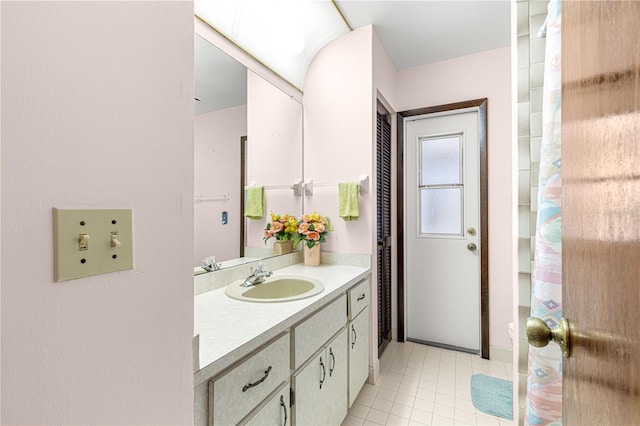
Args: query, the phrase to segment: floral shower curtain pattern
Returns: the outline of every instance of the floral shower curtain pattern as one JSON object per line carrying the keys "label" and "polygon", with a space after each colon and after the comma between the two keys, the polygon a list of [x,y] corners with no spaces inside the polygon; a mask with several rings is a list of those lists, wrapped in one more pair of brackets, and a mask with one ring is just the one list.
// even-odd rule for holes
{"label": "floral shower curtain pattern", "polygon": [[[561,258],[561,68],[561,0],[550,0],[548,7],[542,116],[543,121],[540,164],[537,228],[535,239],[534,266],[532,281],[531,316],[541,318],[551,327],[557,326],[562,315]],[[558,346],[553,344],[543,348],[529,347],[527,391],[525,418],[525,425],[543,425],[562,424],[562,356]]]}

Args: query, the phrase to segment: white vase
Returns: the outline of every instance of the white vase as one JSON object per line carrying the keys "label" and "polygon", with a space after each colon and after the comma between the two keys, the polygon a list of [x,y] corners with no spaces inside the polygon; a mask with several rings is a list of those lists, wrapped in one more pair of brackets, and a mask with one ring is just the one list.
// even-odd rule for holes
{"label": "white vase", "polygon": [[292,252],[293,241],[289,240],[287,241],[275,241],[273,247],[273,254],[276,255],[287,254]]}
{"label": "white vase", "polygon": [[304,264],[307,266],[316,266],[320,265],[321,261],[321,251],[320,246],[322,246],[318,243],[311,248],[309,248],[305,243],[304,248]]}

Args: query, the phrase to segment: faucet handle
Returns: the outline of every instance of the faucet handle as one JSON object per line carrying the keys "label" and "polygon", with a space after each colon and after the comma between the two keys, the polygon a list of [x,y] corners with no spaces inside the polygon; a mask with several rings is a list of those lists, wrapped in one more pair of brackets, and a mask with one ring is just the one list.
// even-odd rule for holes
{"label": "faucet handle", "polygon": [[261,261],[258,265],[256,271],[257,272],[267,272],[269,271],[267,263]]}

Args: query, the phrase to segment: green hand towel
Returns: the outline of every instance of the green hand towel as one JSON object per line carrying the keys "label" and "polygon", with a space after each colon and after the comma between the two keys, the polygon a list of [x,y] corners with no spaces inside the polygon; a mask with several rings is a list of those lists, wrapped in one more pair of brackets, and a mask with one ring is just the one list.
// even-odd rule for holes
{"label": "green hand towel", "polygon": [[359,188],[357,183],[353,182],[349,182],[347,183],[339,183],[339,216],[346,221],[353,221],[359,219]]}
{"label": "green hand towel", "polygon": [[263,218],[265,214],[265,205],[264,188],[261,186],[251,186],[246,188],[246,194],[245,217],[253,220],[257,220]]}

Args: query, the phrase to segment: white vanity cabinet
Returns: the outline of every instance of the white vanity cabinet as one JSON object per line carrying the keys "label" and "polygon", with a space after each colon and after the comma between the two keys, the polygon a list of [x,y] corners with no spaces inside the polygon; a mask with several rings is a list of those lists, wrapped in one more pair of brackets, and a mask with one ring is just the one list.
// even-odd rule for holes
{"label": "white vanity cabinet", "polygon": [[347,329],[349,334],[348,350],[349,356],[349,377],[348,382],[349,408],[353,403],[369,375],[369,305],[370,300],[369,279],[362,281],[348,291],[348,313],[349,321],[347,325]]}
{"label": "white vanity cabinet", "polygon": [[340,425],[347,413],[347,379],[348,371],[347,332],[344,326],[341,331],[307,363],[294,374],[292,380],[295,400],[292,409],[294,416],[294,424],[299,426],[314,425]]}
{"label": "white vanity cabinet", "polygon": [[213,379],[209,381],[209,424],[218,425],[235,425],[245,418],[273,392],[281,385],[289,380],[290,374],[290,333],[285,333],[255,353]]}
{"label": "white vanity cabinet", "polygon": [[[265,324],[252,322],[244,324],[274,336],[257,345],[256,336],[234,343],[238,356],[220,350],[214,372],[203,375],[203,370],[212,366],[210,362],[196,374],[195,401],[195,423],[218,426],[235,425],[281,425],[285,426],[340,425],[346,416],[348,408],[368,377],[369,365],[369,288],[368,271],[359,267],[331,265],[326,268],[328,293],[312,307],[294,308],[294,304],[261,305]],[[228,327],[224,316],[236,309],[239,302],[217,297],[223,292],[215,290],[199,296],[200,323],[200,343],[206,345],[200,360],[211,358],[212,342],[220,336],[233,336],[236,326]],[[271,305],[278,320],[269,325],[271,319],[266,314]],[[228,362],[222,357],[233,358],[234,362]]]}

